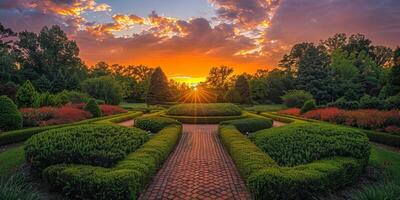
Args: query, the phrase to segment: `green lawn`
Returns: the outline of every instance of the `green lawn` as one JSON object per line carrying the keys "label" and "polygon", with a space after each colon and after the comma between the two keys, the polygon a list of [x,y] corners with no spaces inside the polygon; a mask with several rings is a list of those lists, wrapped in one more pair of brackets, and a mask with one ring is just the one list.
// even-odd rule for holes
{"label": "green lawn", "polygon": [[0,177],[3,176],[11,175],[12,173],[13,172],[24,163],[25,159],[24,151],[22,146],[19,147],[15,147],[0,153]]}
{"label": "green lawn", "polygon": [[243,109],[247,111],[262,112],[273,112],[281,110],[286,109],[286,106],[282,104],[268,104],[264,105],[256,105],[249,107],[244,107]]}

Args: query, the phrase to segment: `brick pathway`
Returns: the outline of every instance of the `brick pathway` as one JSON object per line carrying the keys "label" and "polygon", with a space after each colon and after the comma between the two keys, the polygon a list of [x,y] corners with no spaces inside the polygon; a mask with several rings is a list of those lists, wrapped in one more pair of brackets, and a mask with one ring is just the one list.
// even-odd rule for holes
{"label": "brick pathway", "polygon": [[219,199],[250,199],[244,183],[235,167],[233,162],[223,147],[219,140],[217,133],[217,125],[184,125],[183,130],[183,135],[176,149],[164,164],[161,169],[154,178],[146,190],[139,199],[143,200],[166,199],[208,199],[212,200]]}

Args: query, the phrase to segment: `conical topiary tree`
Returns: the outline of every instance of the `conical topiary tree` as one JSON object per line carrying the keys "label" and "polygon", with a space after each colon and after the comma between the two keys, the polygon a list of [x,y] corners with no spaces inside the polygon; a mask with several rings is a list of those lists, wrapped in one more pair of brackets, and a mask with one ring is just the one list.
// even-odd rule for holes
{"label": "conical topiary tree", "polygon": [[94,99],[91,99],[86,105],[83,109],[91,113],[93,117],[98,117],[102,116],[102,113],[98,105]]}
{"label": "conical topiary tree", "polygon": [[17,129],[22,127],[22,117],[18,110],[16,105],[15,105],[11,99],[6,96],[0,96],[0,130],[6,130],[4,131]]}
{"label": "conical topiary tree", "polygon": [[166,76],[160,67],[159,67],[157,68],[156,68],[151,76],[146,101],[149,104],[155,104],[167,102],[170,98],[170,92],[168,84],[168,80]]}
{"label": "conical topiary tree", "polygon": [[36,100],[37,96],[37,93],[34,87],[30,81],[28,79],[18,90],[16,96],[16,101],[19,107],[34,107],[35,105]]}
{"label": "conical topiary tree", "polygon": [[240,75],[236,81],[235,84],[235,90],[239,93],[241,97],[241,102],[239,103],[246,104],[251,104],[250,88],[249,83],[247,79],[244,75]]}

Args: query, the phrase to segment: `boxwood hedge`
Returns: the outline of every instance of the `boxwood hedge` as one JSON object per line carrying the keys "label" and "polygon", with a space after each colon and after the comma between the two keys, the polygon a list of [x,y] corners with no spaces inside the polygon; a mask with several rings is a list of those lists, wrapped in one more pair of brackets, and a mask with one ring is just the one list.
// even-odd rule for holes
{"label": "boxwood hedge", "polygon": [[234,120],[224,121],[219,124],[222,125],[232,125],[236,127],[241,133],[250,133],[258,131],[264,129],[271,128],[273,125],[273,121],[272,119],[257,117],[251,117],[249,118],[240,119]]}
{"label": "boxwood hedge", "polygon": [[150,138],[145,131],[135,128],[129,128],[116,125],[81,125],[77,126],[68,127],[46,131],[40,134],[32,136],[25,144],[25,151],[26,159],[33,169],[41,170],[51,165],[64,163],[77,164],[86,164],[98,166],[109,167],[113,166],[116,162],[124,158],[127,154],[136,150]]}
{"label": "boxwood hedge", "polygon": [[[310,159],[309,155],[297,147],[303,147],[302,143],[311,144],[307,141],[318,134],[303,138],[297,143],[291,140],[291,133],[280,136],[286,139],[281,150],[280,154],[285,155],[284,151],[292,152],[296,162],[288,162],[291,163],[306,163],[293,166],[280,166],[271,156],[269,152],[265,152],[250,141],[247,137],[243,135],[233,126],[229,125],[219,127],[221,140],[224,145],[230,154],[240,172],[245,179],[248,187],[254,199],[311,199],[321,194],[328,193],[346,185],[355,180],[362,172],[367,162],[369,155],[369,148],[368,139],[358,132],[345,131],[351,135],[346,138],[342,136],[343,129],[336,135],[335,131],[331,131],[325,136],[335,138],[347,144],[348,146],[341,145],[334,151],[339,154],[326,157],[321,155],[317,156],[319,160]],[[256,133],[254,139],[259,143],[270,145],[268,141],[261,142],[268,139],[267,134],[262,132],[275,132],[276,128],[281,133],[281,127],[259,131],[262,133]],[[307,129],[316,126],[315,124],[309,124],[305,126],[300,124],[296,127],[301,129],[308,128],[300,132],[306,133]],[[304,155],[305,162],[295,156],[300,155]],[[318,126],[325,131],[327,127]],[[296,153],[294,150],[302,151],[304,153]],[[286,160],[291,161],[291,158],[287,155]],[[350,142],[342,141],[350,138]],[[286,140],[291,141],[285,145]],[[323,145],[319,142],[316,146]],[[294,126],[295,124],[286,126]],[[271,154],[275,156],[278,154]]]}
{"label": "boxwood hedge", "polygon": [[167,113],[168,115],[181,116],[237,116],[242,114],[241,108],[240,107],[233,104],[227,103],[199,103],[197,104],[180,104],[172,106],[168,109]]}
{"label": "boxwood hedge", "polygon": [[156,133],[163,129],[164,127],[175,124],[176,125],[180,125],[181,123],[175,119],[163,117],[158,117],[155,116],[151,117],[142,117],[135,119],[135,127],[139,128],[143,130],[149,131],[153,133]]}
{"label": "boxwood hedge", "polygon": [[161,115],[161,116],[175,119],[182,123],[193,124],[217,124],[223,121],[239,119],[242,119],[248,116],[246,113],[241,114],[243,115],[233,116],[179,116],[165,115]]}
{"label": "boxwood hedge", "polygon": [[108,168],[86,165],[71,165],[63,164],[48,166],[43,172],[43,177],[48,183],[52,190],[60,191],[68,197],[72,199],[91,199],[106,200],[111,199],[115,200],[136,199],[141,192],[161,165],[167,158],[172,151],[181,134],[181,125],[170,125],[162,130],[136,151],[128,155],[114,167]]}

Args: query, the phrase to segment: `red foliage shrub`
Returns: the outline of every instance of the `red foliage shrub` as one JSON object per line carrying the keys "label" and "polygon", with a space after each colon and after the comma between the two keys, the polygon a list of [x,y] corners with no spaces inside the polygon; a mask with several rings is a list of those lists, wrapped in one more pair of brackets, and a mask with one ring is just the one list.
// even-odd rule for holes
{"label": "red foliage shrub", "polygon": [[112,115],[122,113],[128,112],[128,111],[117,106],[109,105],[105,104],[103,105],[99,105],[101,111],[104,116]]}
{"label": "red foliage shrub", "polygon": [[83,110],[68,106],[64,106],[55,110],[53,118],[45,121],[40,122],[40,126],[54,125],[58,124],[62,124],[75,122],[90,118],[91,114],[90,113]]}
{"label": "red foliage shrub", "polygon": [[300,116],[300,109],[298,108],[290,108],[288,109],[282,110],[277,113],[281,114],[290,115],[296,116]]}
{"label": "red foliage shrub", "polygon": [[69,103],[64,106],[66,107],[70,107],[79,109],[83,109],[86,104],[87,103]]}
{"label": "red foliage shrub", "polygon": [[346,125],[369,129],[378,129],[383,128],[387,126],[394,125],[398,126],[400,123],[400,112],[397,110],[385,111],[381,111],[374,109],[349,110],[343,110],[336,108],[324,108],[311,111],[304,114],[303,117],[313,119],[331,122],[333,123]]}

